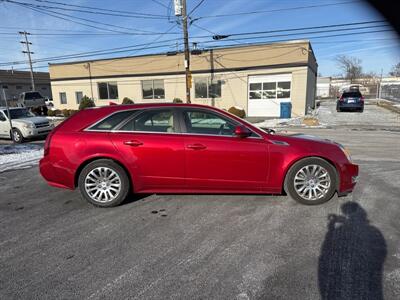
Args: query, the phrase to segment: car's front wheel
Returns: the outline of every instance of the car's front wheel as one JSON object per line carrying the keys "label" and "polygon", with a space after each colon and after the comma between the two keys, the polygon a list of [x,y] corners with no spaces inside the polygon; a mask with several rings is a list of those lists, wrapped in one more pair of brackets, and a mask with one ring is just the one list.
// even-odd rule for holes
{"label": "car's front wheel", "polygon": [[11,133],[11,136],[12,140],[16,143],[22,143],[24,142],[24,138],[23,135],[19,129],[15,128],[14,127]]}
{"label": "car's front wheel", "polygon": [[81,194],[88,202],[96,206],[103,207],[111,207],[116,206],[122,203],[128,195],[130,188],[130,183],[129,178],[125,170],[119,165],[113,161],[108,159],[99,159],[90,163],[83,168],[79,176],[78,183]]}
{"label": "car's front wheel", "polygon": [[293,165],[288,172],[285,181],[285,191],[295,200],[300,203],[308,205],[315,205],[324,203],[330,200],[336,191],[336,170],[330,163],[320,158],[308,158],[301,160]]}

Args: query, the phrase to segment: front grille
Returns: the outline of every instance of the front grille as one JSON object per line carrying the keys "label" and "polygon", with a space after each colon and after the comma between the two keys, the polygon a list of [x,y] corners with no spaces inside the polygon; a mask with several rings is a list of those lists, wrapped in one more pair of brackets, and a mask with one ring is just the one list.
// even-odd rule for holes
{"label": "front grille", "polygon": [[43,122],[41,123],[36,123],[35,126],[37,128],[48,127],[49,126],[49,122]]}

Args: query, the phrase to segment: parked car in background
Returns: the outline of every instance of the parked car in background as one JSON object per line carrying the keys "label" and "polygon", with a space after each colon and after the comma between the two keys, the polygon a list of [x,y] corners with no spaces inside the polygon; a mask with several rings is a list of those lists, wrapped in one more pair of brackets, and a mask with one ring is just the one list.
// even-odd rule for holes
{"label": "parked car in background", "polygon": [[364,98],[361,93],[357,90],[353,90],[351,91],[343,92],[339,99],[337,101],[337,112],[340,112],[345,110],[349,110],[363,112],[364,108]]}
{"label": "parked car in background", "polygon": [[11,138],[14,142],[21,143],[28,139],[42,136],[46,136],[54,127],[47,118],[43,117],[37,117],[26,108],[9,108],[13,129],[11,130],[10,126],[9,117],[6,108],[0,106],[0,137],[5,138]]}
{"label": "parked car in background", "polygon": [[40,163],[40,172],[50,185],[70,189],[78,188],[85,199],[96,206],[109,207],[120,204],[127,196],[130,191],[137,193],[223,193],[276,194],[288,193],[293,199],[301,203],[312,205],[326,202],[336,193],[344,195],[352,191],[355,185],[358,174],[358,166],[353,164],[348,153],[341,145],[331,141],[304,135],[285,136],[276,134],[272,135],[225,111],[212,107],[190,104],[140,104],[111,106],[87,109],[78,112],[59,125],[47,137],[44,149],[44,156]]}
{"label": "parked car in background", "polygon": [[17,102],[17,106],[20,107],[26,107],[30,108],[41,107],[46,105],[46,101],[44,96],[42,96],[39,92],[35,91],[31,91],[29,92],[24,92],[20,94]]}

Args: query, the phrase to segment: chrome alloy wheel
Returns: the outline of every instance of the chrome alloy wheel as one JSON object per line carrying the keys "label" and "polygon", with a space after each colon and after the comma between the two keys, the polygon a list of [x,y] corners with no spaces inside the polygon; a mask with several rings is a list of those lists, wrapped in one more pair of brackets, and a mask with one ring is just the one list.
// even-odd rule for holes
{"label": "chrome alloy wheel", "polygon": [[331,179],[327,170],[323,167],[319,165],[307,165],[300,169],[296,174],[294,180],[294,187],[298,195],[302,198],[306,200],[318,200],[324,197],[329,190],[331,185]]}
{"label": "chrome alloy wheel", "polygon": [[119,175],[112,169],[107,167],[97,167],[89,172],[86,177],[84,183],[85,189],[89,197],[93,200],[97,202],[104,203],[112,201],[118,196],[121,190],[121,179]]}

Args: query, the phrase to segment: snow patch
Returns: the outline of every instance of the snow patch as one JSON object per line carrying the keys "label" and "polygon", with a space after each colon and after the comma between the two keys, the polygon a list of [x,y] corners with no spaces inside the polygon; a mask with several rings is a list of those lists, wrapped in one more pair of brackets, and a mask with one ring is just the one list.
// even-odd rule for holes
{"label": "snow patch", "polygon": [[43,155],[43,150],[40,145],[30,144],[26,144],[24,145],[0,145],[0,173],[3,172],[13,170],[29,168],[37,164]]}

